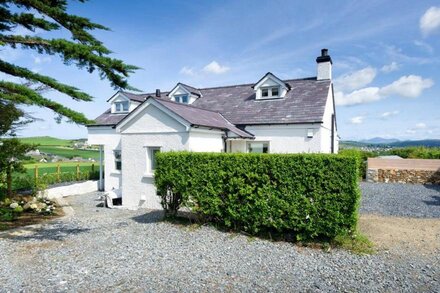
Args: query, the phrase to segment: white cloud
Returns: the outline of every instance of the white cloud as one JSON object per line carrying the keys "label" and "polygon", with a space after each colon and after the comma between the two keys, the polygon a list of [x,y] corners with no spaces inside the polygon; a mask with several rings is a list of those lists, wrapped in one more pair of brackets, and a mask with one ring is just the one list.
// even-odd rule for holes
{"label": "white cloud", "polygon": [[365,117],[363,116],[355,116],[357,117],[353,117],[350,119],[350,123],[353,124],[362,124]]}
{"label": "white cloud", "polygon": [[400,113],[398,112],[400,111],[395,110],[397,111],[390,111],[382,113],[380,117],[383,119],[387,119]]}
{"label": "white cloud", "polygon": [[49,56],[33,56],[34,62],[36,64],[48,63],[52,61],[51,57]]}
{"label": "white cloud", "polygon": [[336,104],[342,106],[354,105],[359,104],[367,103],[379,100],[383,98],[379,95],[379,90],[381,90],[377,87],[369,87],[364,89],[356,90],[349,94],[345,94],[341,92],[336,92],[335,95]]}
{"label": "white cloud", "polygon": [[190,68],[186,66],[184,66],[180,71],[179,73],[184,75],[193,76],[195,75],[194,69],[192,68]]}
{"label": "white cloud", "polygon": [[384,95],[386,96],[393,95],[397,95],[402,97],[413,98],[420,96],[424,90],[433,86],[434,82],[430,79],[423,79],[422,77],[415,75],[411,75],[407,76],[403,76],[389,85],[384,87],[380,89],[380,95]]}
{"label": "white cloud", "polygon": [[415,45],[425,51],[432,54],[434,52],[434,48],[432,46],[425,42],[417,40],[414,41],[414,45]]}
{"label": "white cloud", "polygon": [[430,34],[440,29],[440,7],[435,7],[433,6],[428,9],[423,15],[420,20],[420,29],[425,36]]}
{"label": "white cloud", "polygon": [[413,129],[407,129],[406,132],[408,134],[414,134],[417,132]]}
{"label": "white cloud", "polygon": [[384,65],[381,69],[382,72],[388,73],[398,70],[400,66],[399,65],[399,64],[394,61],[387,65]]}
{"label": "white cloud", "polygon": [[351,91],[359,89],[369,84],[373,81],[376,76],[376,69],[369,67],[365,68],[339,77],[334,80],[335,88],[339,91]]}
{"label": "white cloud", "polygon": [[229,67],[220,65],[218,62],[214,61],[213,61],[207,65],[202,70],[209,73],[220,74],[224,73],[230,70],[230,68]]}
{"label": "white cloud", "polygon": [[422,129],[426,128],[426,124],[424,123],[417,123],[415,126],[416,129]]}

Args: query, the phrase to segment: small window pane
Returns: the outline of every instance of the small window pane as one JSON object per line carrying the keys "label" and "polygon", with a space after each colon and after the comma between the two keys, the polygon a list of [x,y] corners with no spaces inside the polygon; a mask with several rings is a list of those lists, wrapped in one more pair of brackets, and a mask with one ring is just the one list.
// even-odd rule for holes
{"label": "small window pane", "polygon": [[248,149],[249,153],[268,153],[268,143],[266,142],[252,142],[248,144]]}
{"label": "small window pane", "polygon": [[121,170],[122,169],[121,152],[120,150],[114,150],[115,169],[117,170]]}
{"label": "small window pane", "polygon": [[183,103],[187,104],[188,102],[188,95],[184,95],[183,97],[182,95],[182,103]]}
{"label": "small window pane", "polygon": [[278,87],[273,87],[275,88],[272,88],[271,92],[271,96],[278,96],[279,95],[279,91]]}
{"label": "small window pane", "polygon": [[262,97],[268,97],[268,89],[262,89]]}
{"label": "small window pane", "polygon": [[128,101],[124,102],[122,104],[123,111],[128,111],[129,109],[129,105]]}
{"label": "small window pane", "polygon": [[180,96],[175,96],[175,101],[179,103],[180,103]]}

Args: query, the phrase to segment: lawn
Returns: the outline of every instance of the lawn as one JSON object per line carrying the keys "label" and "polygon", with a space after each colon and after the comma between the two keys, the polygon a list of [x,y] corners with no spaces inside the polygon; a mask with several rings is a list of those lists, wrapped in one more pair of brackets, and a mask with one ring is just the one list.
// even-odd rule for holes
{"label": "lawn", "polygon": [[60,172],[64,173],[67,172],[73,173],[76,172],[76,167],[79,163],[80,171],[90,171],[92,168],[92,164],[96,165],[95,166],[95,170],[99,170],[99,163],[83,162],[62,162],[58,163],[45,163],[27,164],[24,166],[28,175],[34,176],[35,166],[38,166],[38,171],[39,175],[45,174],[56,173],[57,171],[57,166],[60,165]]}
{"label": "lawn", "polygon": [[47,136],[44,136],[40,137],[29,137],[19,138],[23,143],[38,144],[44,146],[71,146],[74,141],[75,140],[60,139],[52,137]]}
{"label": "lawn", "polygon": [[58,146],[42,146],[44,145],[36,147],[39,151],[47,154],[51,154],[63,157],[70,159],[74,157],[79,157],[87,159],[91,158],[97,161],[99,160],[99,151],[95,150],[91,150],[75,149],[66,147]]}

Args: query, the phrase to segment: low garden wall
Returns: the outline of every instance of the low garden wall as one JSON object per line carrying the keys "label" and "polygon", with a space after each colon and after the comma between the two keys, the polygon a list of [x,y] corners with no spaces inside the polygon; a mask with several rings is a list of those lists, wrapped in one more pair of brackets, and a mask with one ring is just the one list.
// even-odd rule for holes
{"label": "low garden wall", "polygon": [[98,181],[94,181],[90,180],[88,181],[74,183],[60,186],[50,187],[45,190],[44,193],[49,199],[53,199],[60,198],[72,195],[82,194],[87,193],[94,192],[98,190]]}
{"label": "low garden wall", "polygon": [[356,157],[316,154],[244,154],[166,152],[158,154],[155,181],[165,211],[172,214],[182,206],[187,207],[202,220],[216,223],[228,228],[254,234],[265,231],[286,232],[295,234],[297,240],[321,237],[333,238],[339,235],[352,232],[356,229],[357,212],[360,195],[358,184],[358,170]]}
{"label": "low garden wall", "polygon": [[440,160],[418,159],[392,159],[368,158],[367,166],[367,181],[372,182],[379,182],[425,184],[440,184]]}

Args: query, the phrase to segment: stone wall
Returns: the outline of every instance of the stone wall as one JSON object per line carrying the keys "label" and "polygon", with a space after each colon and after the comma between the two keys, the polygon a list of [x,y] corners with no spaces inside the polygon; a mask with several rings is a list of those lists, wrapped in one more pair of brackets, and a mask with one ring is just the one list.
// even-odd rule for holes
{"label": "stone wall", "polygon": [[368,159],[367,180],[369,182],[402,183],[425,184],[440,184],[440,160],[405,159]]}

